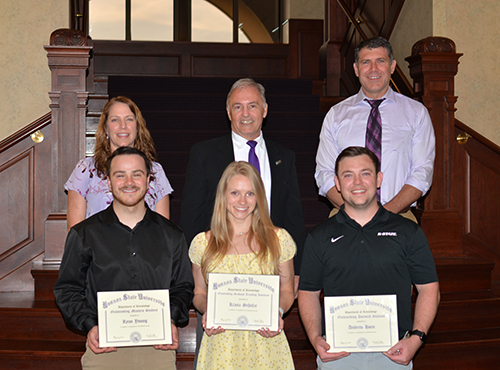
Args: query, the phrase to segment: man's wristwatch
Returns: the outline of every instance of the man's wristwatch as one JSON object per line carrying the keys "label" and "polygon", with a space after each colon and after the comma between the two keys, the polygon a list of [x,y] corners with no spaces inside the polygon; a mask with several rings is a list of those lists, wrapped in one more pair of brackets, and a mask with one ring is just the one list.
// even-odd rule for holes
{"label": "man's wristwatch", "polygon": [[411,331],[407,331],[404,337],[405,338],[409,338],[410,336],[417,335],[420,339],[422,343],[423,344],[424,344],[427,338],[427,336],[424,332],[417,330],[413,330]]}

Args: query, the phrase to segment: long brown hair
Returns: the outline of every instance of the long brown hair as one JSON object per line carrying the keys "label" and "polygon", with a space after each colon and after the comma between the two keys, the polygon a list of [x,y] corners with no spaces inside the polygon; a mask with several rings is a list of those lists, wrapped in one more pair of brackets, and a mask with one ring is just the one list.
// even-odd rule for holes
{"label": "long brown hair", "polygon": [[96,132],[96,138],[94,156],[94,161],[97,174],[100,178],[105,178],[107,161],[111,154],[110,142],[107,136],[107,121],[109,117],[109,113],[112,106],[116,103],[123,103],[127,105],[135,116],[137,124],[137,134],[134,142],[133,147],[140,150],[147,156],[150,161],[156,161],[156,152],[154,147],[154,143],[149,131],[146,126],[146,122],[138,106],[129,98],[122,96],[111,98],[104,107],[98,125]]}
{"label": "long brown hair", "polygon": [[279,262],[281,251],[278,238],[275,231],[275,227],[270,218],[268,210],[268,205],[262,180],[256,169],[249,163],[243,161],[239,162],[232,162],[225,170],[218,184],[215,201],[211,225],[210,237],[201,262],[202,273],[207,281],[208,275],[227,253],[231,245],[231,239],[234,231],[228,217],[227,207],[226,192],[229,181],[235,176],[242,175],[250,180],[256,200],[256,205],[252,215],[252,224],[247,237],[247,242],[250,247],[254,239],[259,247],[259,251],[255,253],[263,274],[279,274]]}

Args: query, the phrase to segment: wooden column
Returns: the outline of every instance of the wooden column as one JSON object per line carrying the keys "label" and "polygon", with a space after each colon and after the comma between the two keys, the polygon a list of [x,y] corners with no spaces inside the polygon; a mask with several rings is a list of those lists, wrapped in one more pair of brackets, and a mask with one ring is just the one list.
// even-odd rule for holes
{"label": "wooden column", "polygon": [[342,58],[340,50],[347,27],[348,21],[342,9],[337,2],[337,0],[325,0],[324,40],[324,42],[319,51],[320,65],[320,78],[325,81],[326,88],[325,95],[330,96],[340,96],[340,82],[342,67]]}
{"label": "wooden column", "polygon": [[436,155],[432,188],[425,198],[425,211],[422,216],[421,224],[431,243],[431,247],[435,256],[462,255],[463,219],[459,209],[453,209],[451,201],[452,197],[460,196],[454,189],[453,176],[458,169],[453,168],[454,149],[457,144],[454,132],[455,120],[454,113],[457,98],[454,94],[454,78],[458,70],[459,59],[462,54],[458,54],[453,41],[443,37],[429,37],[417,42],[412,49],[412,55],[405,59],[409,62],[410,74],[414,81],[415,97],[427,107],[431,116],[436,136]]}
{"label": "wooden column", "polygon": [[51,101],[50,105],[52,116],[52,135],[53,139],[52,154],[53,165],[52,172],[52,211],[45,223],[45,250],[44,263],[59,263],[61,258],[66,234],[66,219],[67,197],[64,191],[63,185],[67,180],[77,162],[85,156],[85,118],[88,94],[86,87],[86,73],[89,63],[89,58],[91,47],[87,46],[86,35],[81,31],[65,29],[60,29],[53,32],[50,38],[50,46],[44,46],[47,53],[49,67],[52,73],[50,97]]}

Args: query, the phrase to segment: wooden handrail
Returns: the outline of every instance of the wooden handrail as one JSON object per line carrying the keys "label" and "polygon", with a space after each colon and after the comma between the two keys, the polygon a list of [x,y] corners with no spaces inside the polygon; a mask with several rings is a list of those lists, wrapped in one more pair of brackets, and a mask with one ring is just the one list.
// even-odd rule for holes
{"label": "wooden handrail", "polygon": [[499,146],[476,131],[457,119],[455,119],[455,127],[460,130],[465,132],[471,136],[471,137],[479,142],[483,145],[497,154],[500,155],[500,146]]}
{"label": "wooden handrail", "polygon": [[51,124],[51,112],[44,115],[33,122],[1,141],[0,142],[0,153],[1,153],[25,139],[37,131],[40,130],[50,124]]}

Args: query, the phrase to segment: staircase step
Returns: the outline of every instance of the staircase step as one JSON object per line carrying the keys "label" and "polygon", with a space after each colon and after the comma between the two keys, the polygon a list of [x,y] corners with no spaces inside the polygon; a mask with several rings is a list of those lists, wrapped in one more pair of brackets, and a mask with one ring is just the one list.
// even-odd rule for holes
{"label": "staircase step", "polygon": [[80,360],[85,350],[85,343],[69,341],[28,340],[0,339],[0,358],[1,368],[6,370],[11,369],[55,370],[76,370],[81,369],[81,364]]}
{"label": "staircase step", "polygon": [[[210,94],[220,94],[227,95],[232,85],[238,79],[231,77],[219,77],[215,78],[205,77],[194,77],[186,78],[182,77],[136,76],[108,76],[108,84],[110,93],[119,92],[124,95],[133,93],[146,91],[152,93],[169,93],[176,94],[191,93],[194,91]],[[256,81],[262,84],[266,90],[266,95],[281,94],[294,94],[299,93],[308,94],[312,94],[312,80],[304,79],[274,79],[260,78]]]}
{"label": "staircase step", "polygon": [[500,349],[500,339],[497,334],[497,338],[482,340],[428,344],[418,353],[414,361],[414,369],[443,369],[464,370],[497,369]]}
{"label": "staircase step", "polygon": [[491,290],[491,273],[494,266],[493,262],[470,257],[444,258],[435,258],[436,265],[440,282],[440,288],[442,292],[476,291],[481,290]]}
{"label": "staircase step", "polygon": [[441,301],[432,330],[433,333],[456,330],[466,330],[485,329],[493,327],[500,327],[500,298],[496,297],[495,298],[479,299],[460,301]]}
{"label": "staircase step", "polygon": [[[229,133],[230,122],[224,106],[224,109],[207,111],[201,110],[146,110],[140,109],[147,122],[149,130],[153,132],[157,130],[182,129],[189,130],[196,130],[205,125],[209,125],[215,129],[227,129],[226,133]],[[310,130],[315,130],[319,134],[325,114],[321,112],[309,111],[297,111],[289,112],[278,111],[271,106],[263,123],[264,132],[269,128],[275,130],[283,131],[292,130],[300,130],[306,127]],[[97,128],[98,116],[97,120],[94,124]]]}
{"label": "staircase step", "polygon": [[[491,283],[491,274],[494,264],[488,261],[467,257],[459,257],[455,258],[434,258],[440,281],[440,288],[443,295],[442,301],[486,298],[492,296]],[[313,178],[311,176],[309,195],[304,192],[301,196],[303,212],[309,216],[306,221],[306,229],[308,230],[328,217],[330,210],[326,201],[320,202],[314,194],[316,190]],[[58,265],[38,265],[31,270],[35,279],[36,299],[42,299],[53,300],[53,288],[58,276]],[[171,209],[172,221],[178,224],[180,213],[180,201],[182,197],[182,191],[184,184],[180,184],[180,176],[171,176],[166,168],[170,180],[175,191],[171,200]]]}
{"label": "staircase step", "polygon": [[[138,93],[130,93],[126,95],[135,102],[140,109],[145,111],[152,110],[175,111],[183,108],[187,111],[209,111],[224,112],[226,109],[226,93],[222,94],[206,93],[190,93],[186,94],[174,93],[170,94],[164,93],[158,93],[154,94],[147,92],[142,92]],[[319,97],[309,94],[302,95],[296,94],[278,95],[266,94],[266,100],[270,107],[276,112],[284,111],[288,112],[307,111],[312,111],[319,112]]]}
{"label": "staircase step", "polygon": [[61,314],[54,301],[47,301],[51,307],[35,307],[30,308],[10,307],[0,307],[0,326],[2,329],[0,332],[0,339],[38,340],[49,341],[57,340],[76,341],[81,341],[85,339],[84,333],[79,332],[66,326]]}

